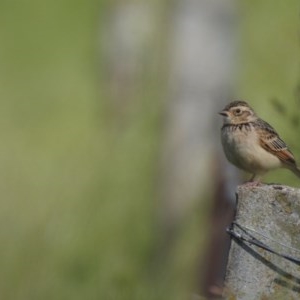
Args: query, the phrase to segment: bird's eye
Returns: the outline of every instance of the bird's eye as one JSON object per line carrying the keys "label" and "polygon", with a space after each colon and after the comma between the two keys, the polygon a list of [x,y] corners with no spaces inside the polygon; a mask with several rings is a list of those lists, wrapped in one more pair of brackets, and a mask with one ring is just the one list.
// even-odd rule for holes
{"label": "bird's eye", "polygon": [[236,114],[240,114],[241,113],[241,109],[237,109],[235,110]]}

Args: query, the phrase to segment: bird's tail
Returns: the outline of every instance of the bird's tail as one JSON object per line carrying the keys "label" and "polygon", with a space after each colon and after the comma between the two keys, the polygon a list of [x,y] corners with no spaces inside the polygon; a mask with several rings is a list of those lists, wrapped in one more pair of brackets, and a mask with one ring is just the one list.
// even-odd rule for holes
{"label": "bird's tail", "polygon": [[297,166],[295,166],[295,167],[291,169],[295,175],[297,175],[300,179],[300,168]]}

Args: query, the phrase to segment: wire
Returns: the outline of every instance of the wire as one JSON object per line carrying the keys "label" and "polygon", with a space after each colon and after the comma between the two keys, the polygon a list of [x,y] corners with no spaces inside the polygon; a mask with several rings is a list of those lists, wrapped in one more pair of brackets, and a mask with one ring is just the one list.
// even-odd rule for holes
{"label": "wire", "polygon": [[[250,245],[254,245],[269,252],[281,257],[294,263],[298,265],[300,265],[300,259],[298,258],[275,251],[274,249],[260,241],[249,233],[248,231],[252,231],[256,233],[257,233],[255,230],[247,228],[242,226],[236,222],[233,222],[229,228],[227,228],[227,233],[237,240],[241,242],[244,242]],[[279,242],[272,240],[275,242],[276,242],[287,248],[293,249],[294,250],[298,252],[300,252],[298,249],[295,249],[287,246]],[[237,232],[234,228],[235,226],[239,228],[242,232],[242,233]],[[272,239],[261,234],[260,235],[271,240]]]}
{"label": "wire", "polygon": [[[265,238],[270,240],[275,243],[279,244],[284,247],[292,250],[299,253],[300,255],[300,250],[286,245],[267,236],[259,232],[255,231],[255,230],[245,226],[244,225],[243,228],[245,229],[253,232]],[[241,227],[241,225],[237,225],[239,224],[237,222],[236,225]],[[234,221],[233,223],[235,223]]]}

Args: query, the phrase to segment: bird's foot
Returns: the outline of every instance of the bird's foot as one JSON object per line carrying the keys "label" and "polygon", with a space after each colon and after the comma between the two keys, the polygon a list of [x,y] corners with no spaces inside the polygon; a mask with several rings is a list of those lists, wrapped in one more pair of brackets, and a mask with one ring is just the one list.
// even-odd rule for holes
{"label": "bird's foot", "polygon": [[263,184],[259,181],[248,181],[243,184],[249,187],[261,186]]}

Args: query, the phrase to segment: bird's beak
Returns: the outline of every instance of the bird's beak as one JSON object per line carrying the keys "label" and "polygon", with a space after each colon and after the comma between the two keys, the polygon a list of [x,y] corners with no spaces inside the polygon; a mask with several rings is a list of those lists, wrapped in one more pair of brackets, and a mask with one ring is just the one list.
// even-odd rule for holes
{"label": "bird's beak", "polygon": [[218,113],[223,116],[228,116],[228,112],[224,110]]}

